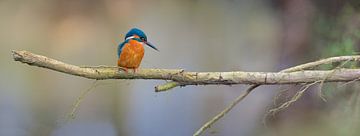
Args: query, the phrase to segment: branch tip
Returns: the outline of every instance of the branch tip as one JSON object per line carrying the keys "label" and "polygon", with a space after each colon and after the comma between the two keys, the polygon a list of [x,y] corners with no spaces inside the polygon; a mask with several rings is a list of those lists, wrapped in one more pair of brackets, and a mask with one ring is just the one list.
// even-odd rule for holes
{"label": "branch tip", "polygon": [[178,82],[174,82],[170,81],[172,82],[168,82],[162,85],[159,85],[155,87],[155,92],[162,92],[167,91],[175,87],[180,86],[181,86]]}
{"label": "branch tip", "polygon": [[13,50],[11,51],[12,53],[13,59],[16,61],[21,61],[19,60],[23,57],[19,54],[21,53],[18,53],[18,51]]}

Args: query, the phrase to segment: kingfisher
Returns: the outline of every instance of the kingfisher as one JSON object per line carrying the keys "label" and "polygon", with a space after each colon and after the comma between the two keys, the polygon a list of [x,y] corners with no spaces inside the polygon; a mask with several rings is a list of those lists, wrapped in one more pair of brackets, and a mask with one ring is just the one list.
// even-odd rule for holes
{"label": "kingfisher", "polygon": [[126,34],[125,39],[125,41],[119,44],[118,47],[117,53],[118,57],[117,65],[121,68],[122,68],[126,73],[128,69],[133,69],[135,73],[137,71],[136,70],[139,66],[141,62],[144,55],[144,47],[142,46],[146,45],[150,47],[155,50],[159,51],[154,45],[147,41],[147,37],[145,33],[141,30],[137,28],[133,28]]}

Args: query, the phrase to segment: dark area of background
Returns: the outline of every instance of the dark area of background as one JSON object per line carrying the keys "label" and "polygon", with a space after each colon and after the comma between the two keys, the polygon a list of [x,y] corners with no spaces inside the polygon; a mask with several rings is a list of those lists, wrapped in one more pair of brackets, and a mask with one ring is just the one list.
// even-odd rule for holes
{"label": "dark area of background", "polygon": [[[161,52],[155,52],[147,48],[141,68],[181,68],[191,71],[230,71],[234,70],[251,71],[276,71],[302,63],[331,56],[358,54],[360,33],[360,2],[356,0],[187,0],[74,0],[70,1],[58,0],[0,0],[0,65],[0,136],[35,135],[73,136],[82,135],[104,136],[123,135],[168,135],[177,136],[190,135],[204,123],[226,107],[229,103],[245,89],[247,85],[225,86],[189,86],[182,88],[177,88],[165,93],[155,93],[152,87],[165,81],[115,80],[99,81],[99,85],[82,102],[74,119],[66,123],[66,116],[70,111],[73,103],[81,93],[92,85],[94,81],[52,71],[29,66],[12,61],[10,50],[26,50],[77,65],[115,65],[117,58],[116,52],[117,44],[122,41],[126,32],[133,27],[139,27],[147,33],[149,40],[159,48]],[[280,90],[278,86],[264,86],[257,89],[246,99],[207,131],[206,135],[359,135],[360,111],[359,83],[355,83],[342,87],[340,83],[325,84],[322,90],[327,101],[322,101],[318,94],[318,87],[314,87],[302,98],[289,108],[270,118],[266,128],[261,122],[266,111],[274,106],[273,96]],[[286,101],[298,88],[292,86],[290,90],[280,97],[276,104]]]}

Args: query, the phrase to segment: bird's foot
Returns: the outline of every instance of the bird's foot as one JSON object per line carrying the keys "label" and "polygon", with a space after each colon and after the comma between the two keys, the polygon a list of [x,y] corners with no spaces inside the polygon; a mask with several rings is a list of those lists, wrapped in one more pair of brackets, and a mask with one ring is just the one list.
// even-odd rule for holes
{"label": "bird's foot", "polygon": [[127,74],[128,73],[128,69],[123,67],[118,67],[118,72],[123,71]]}

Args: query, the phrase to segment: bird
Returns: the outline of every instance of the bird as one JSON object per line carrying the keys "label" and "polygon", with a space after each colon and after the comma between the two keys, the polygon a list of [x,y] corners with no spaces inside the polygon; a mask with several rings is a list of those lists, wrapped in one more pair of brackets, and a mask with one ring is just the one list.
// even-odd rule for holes
{"label": "bird", "polygon": [[127,73],[129,69],[133,69],[134,73],[135,73],[138,67],[139,67],[144,55],[144,47],[142,46],[146,45],[157,51],[159,51],[154,45],[147,41],[147,37],[145,33],[141,30],[138,28],[131,28],[125,36],[124,42],[120,43],[118,46],[117,53],[118,57],[117,66],[123,70]]}

